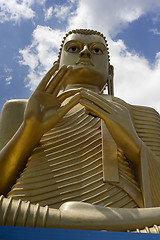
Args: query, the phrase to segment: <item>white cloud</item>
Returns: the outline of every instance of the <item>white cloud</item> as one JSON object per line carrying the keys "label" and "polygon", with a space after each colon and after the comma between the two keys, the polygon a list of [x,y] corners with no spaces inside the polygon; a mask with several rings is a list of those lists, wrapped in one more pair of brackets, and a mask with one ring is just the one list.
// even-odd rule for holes
{"label": "white cloud", "polygon": [[53,7],[51,7],[46,10],[45,11],[45,21],[49,20],[53,15]]}
{"label": "white cloud", "polygon": [[4,66],[4,72],[7,73],[11,73],[13,70],[10,68],[6,66]]}
{"label": "white cloud", "polygon": [[150,29],[151,33],[152,31],[154,35],[160,35],[160,30],[159,32],[157,28],[153,28],[155,29]]}
{"label": "white cloud", "polygon": [[113,36],[120,32],[127,27],[129,23],[137,19],[144,14],[155,11],[158,12],[160,9],[160,0],[140,0],[142,1],[136,0],[116,0],[112,1],[108,0],[79,0],[77,8],[74,14],[69,19],[69,24],[68,29],[79,28],[87,28],[98,29],[104,33],[104,34]]}
{"label": "white cloud", "polygon": [[4,79],[5,79],[5,81],[6,85],[10,85],[12,80],[12,75],[11,74],[13,70],[5,65],[4,66],[3,70],[4,68],[4,77],[2,74],[1,78]]}
{"label": "white cloud", "polygon": [[115,76],[114,80],[115,90],[115,96],[119,97],[128,102],[132,104],[138,104],[148,106],[152,106],[160,112],[160,99],[159,97],[160,87],[159,81],[160,77],[160,53],[157,53],[157,57],[156,57],[154,65],[151,66],[145,58],[140,56],[134,52],[128,52],[126,47],[122,41],[114,42],[111,40],[109,41],[111,56],[112,56],[111,61],[115,68]]}
{"label": "white cloud", "polygon": [[7,85],[10,85],[11,84],[12,76],[11,75],[5,79]]}
{"label": "white cloud", "polygon": [[46,0],[31,0],[38,4],[44,6],[44,5],[46,2]]}
{"label": "white cloud", "polygon": [[72,16],[73,12],[74,5],[75,6],[77,6],[77,2],[79,1],[76,0],[68,0],[63,4],[54,4],[50,7],[47,9],[44,8],[45,17],[45,21],[46,21],[52,18],[53,16],[56,17],[59,22],[65,21],[70,16]]}
{"label": "white cloud", "polygon": [[17,23],[18,22],[23,19],[30,19],[34,18],[35,14],[31,7],[34,3],[43,4],[45,3],[45,0],[40,1],[36,0],[1,0],[0,3],[0,10],[1,8],[0,15],[0,23],[3,23],[7,21],[13,21]]}
{"label": "white cloud", "polygon": [[48,27],[42,26],[37,26],[33,33],[32,43],[24,49],[19,50],[21,56],[20,63],[29,67],[29,72],[26,78],[26,84],[31,90],[35,89],[35,88],[41,79],[53,64],[53,62],[57,60],[58,51],[57,51],[59,47],[63,37],[64,33],[59,30],[54,30]]}
{"label": "white cloud", "polygon": [[68,3],[74,3],[78,2],[78,0],[67,0]]}
{"label": "white cloud", "polygon": [[67,17],[72,7],[73,6],[69,5],[63,4],[65,5],[56,5],[56,6],[53,11],[53,12],[58,19],[62,21],[64,21]]}

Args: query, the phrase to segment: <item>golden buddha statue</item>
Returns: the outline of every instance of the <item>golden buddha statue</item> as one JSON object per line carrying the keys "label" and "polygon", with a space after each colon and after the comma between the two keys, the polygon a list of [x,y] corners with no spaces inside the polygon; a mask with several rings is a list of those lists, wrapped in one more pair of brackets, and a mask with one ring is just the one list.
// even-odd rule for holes
{"label": "golden buddha statue", "polygon": [[[122,231],[159,232],[160,218],[160,192],[159,188],[160,150],[160,118],[157,112],[151,108],[131,105],[113,96],[113,68],[110,62],[107,41],[101,33],[92,30],[78,29],[67,33],[62,43],[58,58],[58,60],[41,81],[29,100],[10,100],[3,107],[0,120],[0,183],[0,216],[0,225],[15,226],[42,227]],[[108,95],[102,93],[107,86]]]}

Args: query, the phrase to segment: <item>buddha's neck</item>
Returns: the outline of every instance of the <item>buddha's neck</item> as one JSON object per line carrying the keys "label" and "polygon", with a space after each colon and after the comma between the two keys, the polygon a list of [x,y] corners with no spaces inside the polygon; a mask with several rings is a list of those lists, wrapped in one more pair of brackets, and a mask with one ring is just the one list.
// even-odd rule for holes
{"label": "buddha's neck", "polygon": [[75,89],[80,88],[84,88],[90,90],[94,92],[100,92],[100,89],[96,86],[88,84],[68,84],[65,89],[66,90]]}

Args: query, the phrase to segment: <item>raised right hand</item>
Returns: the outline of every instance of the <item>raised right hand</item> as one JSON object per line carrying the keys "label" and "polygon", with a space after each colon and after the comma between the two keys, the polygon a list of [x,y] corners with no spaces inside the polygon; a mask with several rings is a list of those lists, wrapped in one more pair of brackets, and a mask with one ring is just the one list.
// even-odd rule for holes
{"label": "raised right hand", "polygon": [[[31,96],[26,107],[26,108],[24,116],[24,121],[34,129],[36,126],[36,130],[38,128],[42,135],[47,131],[54,127],[59,120],[75,105],[77,104],[79,100],[79,96],[77,96],[73,97],[71,102],[70,102],[64,106],[61,106],[62,102],[62,97],[58,96],[58,94],[67,78],[73,69],[69,66],[63,66],[59,71],[58,68],[58,64],[55,64],[49,71],[42,80],[34,92]],[[69,96],[70,95],[71,95],[75,94],[74,90]]]}

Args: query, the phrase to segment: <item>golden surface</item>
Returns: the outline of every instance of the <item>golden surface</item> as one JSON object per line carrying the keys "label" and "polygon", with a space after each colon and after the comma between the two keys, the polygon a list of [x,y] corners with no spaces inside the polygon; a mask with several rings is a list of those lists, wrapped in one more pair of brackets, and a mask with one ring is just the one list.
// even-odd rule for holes
{"label": "golden surface", "polygon": [[[82,201],[107,207],[138,207],[132,199],[123,189],[115,185],[107,183],[103,183],[102,176],[102,145],[100,119],[89,116],[85,114],[83,108],[81,110],[67,117],[54,129],[45,134],[40,141],[40,146],[34,150],[32,155],[29,159],[25,169],[21,176],[8,194],[8,197],[30,201],[32,203],[38,203],[42,206],[47,206],[54,208],[59,208],[64,203],[68,201]],[[120,177],[130,185],[133,187],[135,192],[139,190],[136,182],[126,159],[118,151]]]}
{"label": "golden surface", "polygon": [[[58,60],[42,80],[28,101],[24,100],[16,100],[8,101],[3,107],[0,119],[0,183],[0,194],[0,221],[0,225],[85,229],[148,232],[154,232],[159,233],[160,217],[160,190],[159,186],[160,178],[160,118],[158,113],[151,108],[130,105],[111,95],[102,94],[103,89],[107,87],[108,93],[113,94],[113,67],[110,65],[107,44],[102,34],[89,30],[78,30],[68,33],[63,41]],[[59,92],[62,88],[66,88],[63,92]]]}

